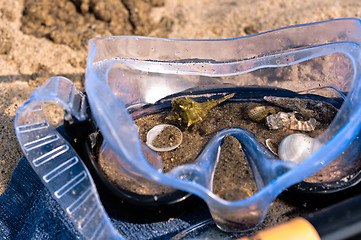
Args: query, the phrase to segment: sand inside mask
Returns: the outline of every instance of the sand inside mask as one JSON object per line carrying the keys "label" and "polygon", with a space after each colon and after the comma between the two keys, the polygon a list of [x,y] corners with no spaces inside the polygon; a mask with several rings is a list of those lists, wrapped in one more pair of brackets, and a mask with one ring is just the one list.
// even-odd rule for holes
{"label": "sand inside mask", "polygon": [[[260,103],[248,102],[242,102],[240,103],[229,103],[218,106],[210,110],[205,120],[199,124],[195,124],[187,128],[182,128],[183,140],[179,147],[171,151],[157,153],[163,158],[163,172],[166,173],[175,167],[183,164],[192,163],[203,147],[211,138],[218,131],[224,128],[236,127],[240,127],[248,130],[255,134],[260,143],[265,144],[266,139],[271,139],[275,149],[280,141],[287,136],[294,133],[305,133],[311,137],[315,137],[325,130],[329,124],[323,123],[319,123],[314,131],[307,132],[292,130],[285,128],[270,130],[263,120],[257,122],[250,120],[248,112],[254,108],[260,106]],[[227,136],[222,147],[219,160],[215,172],[213,182],[213,192],[222,198],[232,201],[244,199],[254,194],[257,190],[250,167],[239,142],[231,136]],[[135,184],[129,184],[129,181],[124,181],[124,176],[114,171],[114,166],[110,166],[107,162],[100,159],[99,164],[102,169],[111,182],[115,183],[118,187],[132,191],[141,194],[154,194],[142,186]],[[165,123],[170,124],[174,124],[165,119],[170,112],[153,114],[141,117],[135,120],[135,122],[139,129],[139,136],[141,141],[146,142],[146,135],[154,126]],[[164,138],[158,136],[156,144],[159,146],[164,146],[168,145],[170,133],[166,133]],[[327,176],[336,177],[323,174],[323,180],[328,181],[333,179],[326,179]],[[171,190],[166,188],[157,193],[165,192]]]}

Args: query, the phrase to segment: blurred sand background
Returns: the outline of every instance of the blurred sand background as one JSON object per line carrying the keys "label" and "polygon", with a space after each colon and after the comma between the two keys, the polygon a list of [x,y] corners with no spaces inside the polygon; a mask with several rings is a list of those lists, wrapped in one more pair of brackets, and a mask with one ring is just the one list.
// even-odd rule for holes
{"label": "blurred sand background", "polygon": [[33,90],[51,76],[60,75],[66,76],[75,82],[78,87],[83,87],[84,74],[87,52],[87,42],[90,38],[113,35],[137,35],[176,38],[230,38],[249,35],[291,25],[313,22],[337,18],[352,17],[361,18],[361,0],[297,0],[293,1],[283,0],[136,0],[60,0],[56,1],[46,0],[16,0],[10,1],[0,0],[0,134],[1,138],[0,147],[0,194],[5,190],[14,169],[22,154],[17,142],[14,129],[14,117],[18,107],[22,105],[29,97]]}

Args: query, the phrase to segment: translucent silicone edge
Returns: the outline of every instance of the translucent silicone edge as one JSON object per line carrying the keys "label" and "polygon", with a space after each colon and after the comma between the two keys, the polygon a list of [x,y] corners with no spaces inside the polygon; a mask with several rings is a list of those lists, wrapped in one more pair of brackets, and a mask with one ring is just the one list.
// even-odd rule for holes
{"label": "translucent silicone edge", "polygon": [[[275,179],[251,197],[240,201],[232,202],[221,199],[214,194],[204,185],[191,179],[184,180],[160,173],[148,165],[139,148],[140,144],[138,139],[134,137],[135,127],[122,102],[114,96],[108,86],[96,74],[92,69],[92,65],[97,49],[94,43],[90,40],[89,55],[87,63],[87,67],[86,90],[88,94],[91,108],[102,132],[114,151],[125,159],[128,159],[129,166],[138,173],[156,182],[193,193],[206,201],[212,212],[225,215],[229,214],[242,208],[247,209],[254,208],[256,203],[258,210],[266,211],[272,200],[286,188],[317,172],[343,152],[357,135],[360,129],[360,122],[361,112],[358,106],[360,89],[358,78],[354,80],[351,91],[346,100],[345,105],[341,110],[339,116],[346,112],[347,121],[338,122],[337,132],[329,132],[327,142],[311,157],[301,164]],[[359,75],[359,66],[355,63],[355,59],[360,59],[357,54],[353,55],[349,55],[353,61],[355,69],[355,76]],[[287,31],[293,28],[308,27],[312,27],[319,23],[303,25],[285,28],[280,30]],[[359,50],[359,39],[356,39],[352,44],[358,52]],[[122,130],[115,127],[114,120],[118,123],[122,123]],[[157,41],[172,41],[172,40],[156,39],[148,38],[146,39]],[[209,155],[213,158],[217,158],[217,152],[215,151]],[[346,19],[346,21],[354,21],[359,25],[359,20],[355,19]],[[107,108],[99,105],[105,101],[108,103]],[[324,44],[325,48],[331,44]],[[317,46],[313,46],[314,50],[317,50]],[[274,67],[280,66],[276,63]],[[234,39],[229,39],[224,41],[229,41]],[[316,51],[313,56],[317,55]],[[192,40],[184,40],[189,42]],[[111,119],[106,116],[111,116]],[[181,42],[181,40],[174,40]]]}
{"label": "translucent silicone edge", "polygon": [[57,103],[79,119],[85,119],[85,96],[75,87],[71,81],[63,77],[52,77],[43,85],[36,89],[28,101],[18,109],[15,119],[15,130],[19,143],[26,158],[43,183],[51,193],[54,198],[64,210],[64,212],[68,215],[74,226],[82,235],[86,239],[124,239],[115,229],[112,224],[100,201],[95,185],[87,169],[81,159],[72,147],[49,123],[46,118],[42,107],[42,103],[47,102]]}

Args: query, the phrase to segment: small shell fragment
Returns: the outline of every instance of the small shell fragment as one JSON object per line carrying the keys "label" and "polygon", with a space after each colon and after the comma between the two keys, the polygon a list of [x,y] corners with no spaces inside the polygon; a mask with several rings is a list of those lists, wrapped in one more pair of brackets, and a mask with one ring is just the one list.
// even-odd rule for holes
{"label": "small shell fragment", "polygon": [[182,141],[183,135],[180,129],[175,126],[168,124],[161,124],[153,127],[147,134],[147,138],[146,145],[150,148],[155,151],[161,152],[170,151],[175,149],[180,145]]}
{"label": "small shell fragment", "polygon": [[316,126],[319,124],[316,119],[312,118],[311,118],[306,121],[297,119],[296,114],[298,113],[294,111],[293,113],[280,112],[276,114],[270,115],[266,117],[266,123],[269,128],[273,130],[279,129],[282,128],[287,128],[292,130],[307,131],[311,131],[315,130]]}
{"label": "small shell fragment", "polygon": [[273,143],[272,139],[266,139],[265,142],[265,144],[270,151],[276,156],[278,156],[278,152],[277,154],[278,151],[276,147],[274,141]]}

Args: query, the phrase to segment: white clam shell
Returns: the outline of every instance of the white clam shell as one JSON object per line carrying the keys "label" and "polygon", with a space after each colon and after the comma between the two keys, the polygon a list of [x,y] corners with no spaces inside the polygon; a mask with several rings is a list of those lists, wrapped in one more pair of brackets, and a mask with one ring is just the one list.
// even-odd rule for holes
{"label": "white clam shell", "polygon": [[[173,125],[167,124],[161,124],[153,127],[147,134],[147,138],[146,145],[150,148],[155,151],[161,152],[170,151],[175,149],[180,145],[182,141],[183,135],[180,129]],[[180,138],[176,144],[172,146],[166,147],[158,147],[154,146],[153,142],[158,135],[162,133],[162,132],[165,127],[169,127],[173,129],[175,131],[177,131],[180,136]]]}
{"label": "white clam shell", "polygon": [[302,162],[308,158],[318,149],[319,145],[317,140],[306,135],[297,133],[298,134],[292,134],[284,138],[281,142],[279,146],[278,153],[280,159],[283,160],[291,161],[297,163],[297,164]]}

